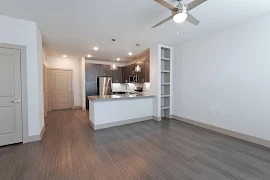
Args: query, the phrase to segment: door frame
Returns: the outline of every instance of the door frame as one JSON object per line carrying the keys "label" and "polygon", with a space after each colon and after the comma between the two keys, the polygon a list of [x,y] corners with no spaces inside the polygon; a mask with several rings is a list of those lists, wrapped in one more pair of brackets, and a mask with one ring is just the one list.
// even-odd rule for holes
{"label": "door frame", "polygon": [[[43,98],[45,94],[44,103],[44,120],[47,116],[48,112],[48,101],[49,96],[48,94],[48,97],[46,97],[46,95],[44,91],[44,88],[47,89],[47,93],[49,94],[49,93],[48,90],[48,71],[49,73],[47,66],[44,64],[42,64],[43,69],[42,67],[43,81]],[[45,103],[45,98],[47,102],[47,104],[45,104]],[[47,72],[47,77],[46,74],[46,70]]]}
{"label": "door frame", "polygon": [[48,88],[49,90],[48,95],[49,97],[48,104],[49,108],[48,106],[48,111],[52,111],[51,106],[52,108],[51,103],[51,95],[52,97],[51,92],[51,70],[58,70],[67,71],[71,71],[71,77],[72,75],[71,79],[72,83],[71,81],[72,87],[72,109],[74,109],[74,82],[73,78],[74,74],[73,69],[61,68],[53,68],[47,67],[48,71]]}
{"label": "door frame", "polygon": [[21,96],[22,100],[23,103],[21,103],[22,113],[22,133],[23,131],[22,138],[22,142],[25,143],[30,142],[32,141],[30,137],[28,135],[28,112],[27,85],[27,71],[26,52],[26,46],[10,44],[2,43],[0,43],[0,48],[13,49],[20,50],[20,58],[21,82],[21,88],[22,92]]}

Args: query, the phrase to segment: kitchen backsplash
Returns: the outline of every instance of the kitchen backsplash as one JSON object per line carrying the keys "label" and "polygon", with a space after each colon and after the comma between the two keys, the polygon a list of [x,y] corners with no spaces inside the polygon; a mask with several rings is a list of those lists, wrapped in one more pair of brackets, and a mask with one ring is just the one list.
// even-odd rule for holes
{"label": "kitchen backsplash", "polygon": [[143,92],[148,92],[150,88],[150,83],[141,83],[135,84],[131,83],[127,83],[128,85],[127,90],[126,88],[126,84],[114,83],[112,83],[112,88],[113,92],[117,91],[121,91],[134,92],[134,88],[137,86],[143,87]]}

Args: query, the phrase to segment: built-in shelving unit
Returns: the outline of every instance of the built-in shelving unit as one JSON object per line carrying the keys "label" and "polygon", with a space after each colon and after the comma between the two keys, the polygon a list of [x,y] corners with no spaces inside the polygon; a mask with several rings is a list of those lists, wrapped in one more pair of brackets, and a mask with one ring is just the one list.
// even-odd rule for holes
{"label": "built-in shelving unit", "polygon": [[161,85],[160,92],[160,105],[161,117],[165,117],[170,118],[171,114],[171,90],[171,85],[172,75],[171,77],[172,71],[171,73],[172,66],[171,68],[172,60],[172,48],[159,45],[160,51],[160,87]]}

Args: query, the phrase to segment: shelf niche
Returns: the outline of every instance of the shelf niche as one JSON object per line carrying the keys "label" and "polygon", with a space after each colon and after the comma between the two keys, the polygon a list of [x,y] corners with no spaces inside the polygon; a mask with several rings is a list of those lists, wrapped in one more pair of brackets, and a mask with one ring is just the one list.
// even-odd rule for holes
{"label": "shelf niche", "polygon": [[160,108],[161,116],[162,118],[167,117],[165,118],[170,118],[171,114],[171,72],[172,52],[172,48],[167,47],[160,45],[159,48],[161,48],[160,51],[160,66],[161,64],[160,70],[161,76],[160,74],[161,79],[160,83],[161,87],[160,102]]}

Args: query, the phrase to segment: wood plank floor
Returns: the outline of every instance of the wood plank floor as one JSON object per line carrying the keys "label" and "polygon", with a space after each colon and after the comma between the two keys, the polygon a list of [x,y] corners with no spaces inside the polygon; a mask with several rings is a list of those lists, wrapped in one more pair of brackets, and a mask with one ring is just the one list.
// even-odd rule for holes
{"label": "wood plank floor", "polygon": [[270,150],[266,148],[184,123],[174,120],[165,120],[158,122],[153,120],[101,130],[93,131],[90,127],[87,121],[87,112],[79,110],[63,110],[61,111],[53,111],[48,116],[45,133],[42,141],[32,143],[11,145],[11,146],[0,147],[0,179],[3,180],[80,180],[133,180],[137,179],[142,180],[154,179],[161,180],[168,180],[172,179],[179,180],[270,180]]}

